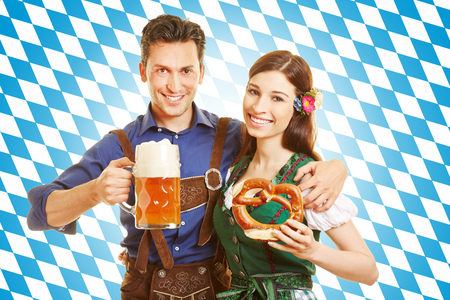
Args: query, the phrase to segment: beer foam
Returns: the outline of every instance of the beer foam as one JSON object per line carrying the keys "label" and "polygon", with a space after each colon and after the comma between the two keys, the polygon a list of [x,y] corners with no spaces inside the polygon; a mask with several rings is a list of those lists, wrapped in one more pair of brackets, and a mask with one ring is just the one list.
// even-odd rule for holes
{"label": "beer foam", "polygon": [[168,139],[164,139],[159,142],[152,141],[146,142],[136,146],[136,163],[133,169],[135,177],[180,177],[180,172],[179,153],[178,146],[171,144]]}
{"label": "beer foam", "polygon": [[150,141],[141,143],[140,145],[155,144],[162,144],[171,145],[170,141],[166,138],[162,139],[162,140],[158,142],[154,141]]}

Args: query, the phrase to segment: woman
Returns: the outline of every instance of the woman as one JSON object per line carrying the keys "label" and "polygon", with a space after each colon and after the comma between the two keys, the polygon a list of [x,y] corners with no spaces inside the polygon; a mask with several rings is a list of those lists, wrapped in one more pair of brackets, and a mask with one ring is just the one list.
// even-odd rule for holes
{"label": "woman", "polygon": [[[282,242],[265,242],[249,239],[235,222],[231,209],[233,188],[247,179],[260,177],[271,180],[273,184],[285,183],[300,184],[293,180],[296,170],[310,161],[322,159],[313,149],[317,134],[314,110],[322,100],[322,94],[313,88],[311,69],[302,58],[287,51],[273,51],[259,58],[249,71],[249,79],[243,103],[243,110],[247,131],[243,148],[230,169],[228,178],[214,212],[214,226],[226,253],[232,274],[232,288],[227,292],[216,295],[220,299],[280,299],[316,299],[312,289],[311,276],[315,274],[316,265],[344,279],[372,285],[378,277],[378,272],[374,258],[350,218],[357,214],[357,208],[350,199],[340,195],[331,209],[325,212],[318,213],[306,209],[303,223],[291,219],[277,231],[272,234]],[[248,207],[249,214],[257,221],[267,224],[281,224],[288,218],[289,214],[280,204],[273,201],[258,207]],[[324,231],[331,239],[339,251],[318,242],[320,231]]]}

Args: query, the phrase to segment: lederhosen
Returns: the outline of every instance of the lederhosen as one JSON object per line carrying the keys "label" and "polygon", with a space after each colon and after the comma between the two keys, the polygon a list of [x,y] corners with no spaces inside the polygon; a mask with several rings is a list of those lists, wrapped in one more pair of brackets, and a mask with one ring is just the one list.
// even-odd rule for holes
{"label": "lederhosen", "polygon": [[[215,294],[229,289],[231,276],[223,249],[219,242],[215,257],[198,263],[175,265],[173,258],[161,229],[145,230],[140,243],[136,260],[127,257],[126,272],[121,288],[122,294],[121,299],[168,299],[173,300],[190,299],[215,299]],[[211,237],[213,225],[213,210],[220,192],[221,182],[220,167],[227,129],[230,118],[220,118],[217,126],[210,163],[210,167],[204,176],[193,177],[181,180],[181,212],[190,210],[206,203],[206,212],[201,226],[198,245],[203,246]],[[117,135],[125,156],[135,162],[134,150],[127,136],[123,130],[112,131]],[[147,264],[152,237],[163,265],[155,265]]]}

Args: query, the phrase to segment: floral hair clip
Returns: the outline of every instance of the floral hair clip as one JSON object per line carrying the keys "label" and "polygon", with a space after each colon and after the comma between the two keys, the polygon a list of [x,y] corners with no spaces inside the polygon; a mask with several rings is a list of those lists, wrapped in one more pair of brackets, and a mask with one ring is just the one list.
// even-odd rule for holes
{"label": "floral hair clip", "polygon": [[313,88],[311,90],[300,96],[294,99],[294,108],[303,115],[308,115],[316,109],[321,107],[323,100],[323,95],[321,91],[317,89]]}

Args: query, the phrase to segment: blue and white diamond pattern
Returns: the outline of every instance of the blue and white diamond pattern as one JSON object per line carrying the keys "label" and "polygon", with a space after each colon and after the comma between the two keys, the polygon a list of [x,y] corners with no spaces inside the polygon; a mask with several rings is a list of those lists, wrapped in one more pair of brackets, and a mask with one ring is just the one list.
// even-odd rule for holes
{"label": "blue and white diamond pattern", "polygon": [[[450,85],[450,2],[443,0],[308,0],[248,0],[213,0],[109,1],[83,0],[27,1],[1,0],[0,5],[0,299],[120,299],[120,284],[125,271],[116,258],[121,249],[119,244],[125,233],[120,224],[117,207],[99,206],[87,212],[78,220],[78,235],[68,236],[55,232],[32,232],[27,228],[26,217],[29,207],[27,193],[32,187],[50,182],[65,169],[78,161],[84,152],[110,130],[123,126],[145,111],[150,100],[146,87],[140,80],[138,68],[140,31],[149,19],[163,13],[173,14],[200,23],[207,36],[206,75],[195,100],[201,106],[221,116],[241,117],[241,105],[249,68],[260,55],[276,49],[286,49],[302,56],[312,67],[316,87],[324,91],[325,99],[323,109],[317,111],[319,130],[317,149],[326,160],[338,158],[345,162],[350,174],[343,191],[358,205],[359,213],[354,221],[377,260],[380,276],[376,284],[370,287],[342,280],[320,268],[314,278],[314,289],[321,299],[445,299],[450,297]],[[330,244],[325,236],[322,242]]]}

